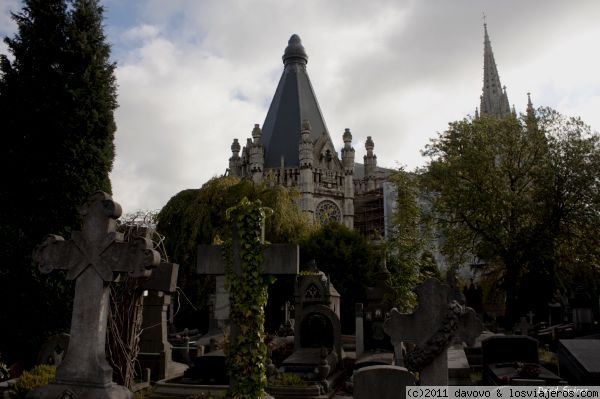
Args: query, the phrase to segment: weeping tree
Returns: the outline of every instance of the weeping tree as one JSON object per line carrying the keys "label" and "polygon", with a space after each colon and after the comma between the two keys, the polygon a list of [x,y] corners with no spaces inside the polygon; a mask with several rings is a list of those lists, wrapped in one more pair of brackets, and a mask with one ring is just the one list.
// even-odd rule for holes
{"label": "weeping tree", "polygon": [[[251,201],[260,200],[264,206],[272,209],[273,213],[265,222],[265,236],[267,241],[282,243],[296,243],[312,230],[312,226],[295,204],[298,194],[294,189],[278,186],[270,187],[266,184],[256,184],[249,180],[242,180],[233,176],[214,178],[205,183],[200,189],[190,189],[179,192],[162,208],[157,218],[157,231],[164,236],[165,250],[171,261],[180,264],[178,284],[181,290],[180,306],[174,322],[178,328],[199,328],[205,330],[208,326],[208,298],[214,291],[214,279],[196,274],[196,258],[198,244],[210,244],[227,240],[230,234],[226,214],[227,209],[236,206],[243,197]],[[272,289],[278,292],[289,292],[284,278],[272,285]],[[270,302],[280,298],[279,294],[270,295]]]}

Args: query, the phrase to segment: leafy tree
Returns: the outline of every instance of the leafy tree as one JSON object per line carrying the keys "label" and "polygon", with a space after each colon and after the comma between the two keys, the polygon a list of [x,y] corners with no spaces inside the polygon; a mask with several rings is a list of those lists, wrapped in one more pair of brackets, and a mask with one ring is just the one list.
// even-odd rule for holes
{"label": "leafy tree", "polygon": [[506,294],[506,316],[508,324],[519,316],[519,311],[530,299],[544,305],[561,278],[571,271],[597,268],[598,244],[593,228],[598,223],[599,149],[598,136],[577,118],[568,119],[549,109],[541,109],[536,116],[532,111],[518,119],[514,117],[502,119],[484,117],[450,123],[448,130],[435,138],[423,153],[432,159],[421,179],[439,227],[446,240],[442,249],[452,267],[464,264],[468,257],[474,255],[486,260],[490,272],[496,275]]}
{"label": "leafy tree", "polygon": [[366,287],[374,285],[374,273],[377,269],[380,257],[380,251],[356,231],[337,223],[329,223],[314,232],[300,243],[301,253],[301,265],[305,265],[312,259],[316,260],[317,267],[329,276],[330,280],[341,296],[340,300],[342,329],[345,332],[350,333],[354,331],[354,304],[366,301]]}
{"label": "leafy tree", "polygon": [[416,304],[416,297],[413,290],[417,284],[431,277],[440,279],[441,277],[436,263],[431,251],[432,236],[428,214],[427,210],[419,200],[420,192],[417,174],[407,172],[401,168],[389,177],[394,186],[396,193],[396,209],[393,216],[389,239],[386,242],[386,249],[389,255],[388,267],[391,273],[390,282],[393,288],[394,296],[388,300],[402,311],[408,311]]}
{"label": "leafy tree", "polygon": [[[298,209],[294,202],[297,196],[297,192],[281,186],[269,187],[265,184],[255,184],[249,180],[241,180],[235,176],[212,178],[199,189],[184,190],[172,197],[161,210],[157,218],[157,231],[164,236],[165,250],[170,260],[180,265],[178,284],[188,298],[199,310],[183,304],[175,322],[179,328],[192,327],[204,329],[208,326],[200,320],[208,318],[207,298],[214,292],[213,280],[197,275],[195,263],[198,245],[216,243],[229,238],[228,221],[226,217],[226,210],[235,206],[245,197],[251,201],[260,200],[264,206],[273,209],[273,215],[266,220],[265,239],[271,242],[297,242],[310,231],[311,227],[306,218]],[[272,286],[272,291],[289,292],[289,287],[282,287],[285,279]],[[202,317],[197,314],[200,310]]]}
{"label": "leafy tree", "polygon": [[42,277],[31,261],[31,252],[47,233],[69,236],[71,230],[79,227],[78,207],[97,189],[110,192],[109,174],[114,156],[113,140],[115,128],[113,112],[116,107],[116,91],[113,73],[115,66],[108,61],[109,49],[102,31],[102,9],[95,0],[25,0],[23,10],[12,15],[19,31],[14,37],[4,39],[12,56],[0,55],[0,106],[2,110],[4,149],[0,165],[4,171],[13,171],[0,192],[1,218],[0,239],[3,243],[0,255],[5,266],[0,277],[0,291],[20,305],[0,311],[0,325],[13,327],[2,329],[0,351],[13,361],[22,354],[27,362],[33,357],[42,338],[38,327],[44,326],[45,334],[63,330],[69,326],[70,286],[59,273]]}

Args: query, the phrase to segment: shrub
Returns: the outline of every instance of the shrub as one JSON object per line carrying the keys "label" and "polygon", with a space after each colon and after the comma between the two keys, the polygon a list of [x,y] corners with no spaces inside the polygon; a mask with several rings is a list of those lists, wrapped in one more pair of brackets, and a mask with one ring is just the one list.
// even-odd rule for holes
{"label": "shrub", "polygon": [[42,364],[35,366],[31,371],[25,371],[17,380],[10,394],[12,398],[20,399],[21,398],[25,398],[28,393],[29,392],[39,387],[47,384],[55,380],[56,366]]}

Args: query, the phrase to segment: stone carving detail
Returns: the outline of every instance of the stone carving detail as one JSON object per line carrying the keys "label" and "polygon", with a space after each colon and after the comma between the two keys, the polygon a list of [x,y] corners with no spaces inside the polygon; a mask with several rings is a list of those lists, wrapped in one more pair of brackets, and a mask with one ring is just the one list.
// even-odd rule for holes
{"label": "stone carving detail", "polygon": [[323,225],[324,225],[330,222],[341,222],[341,213],[339,208],[333,201],[325,200],[320,202],[316,210],[317,220]]}
{"label": "stone carving detail", "polygon": [[454,335],[454,331],[459,327],[459,319],[466,311],[465,307],[461,306],[458,302],[454,301],[449,303],[445,319],[442,325],[428,340],[424,346],[417,345],[406,354],[405,360],[407,368],[412,371],[420,371],[429,364],[443,351],[449,346]]}
{"label": "stone carving detail", "polygon": [[306,290],[305,295],[305,299],[309,299],[309,300],[321,298],[320,290],[319,290],[315,284],[310,284]]}

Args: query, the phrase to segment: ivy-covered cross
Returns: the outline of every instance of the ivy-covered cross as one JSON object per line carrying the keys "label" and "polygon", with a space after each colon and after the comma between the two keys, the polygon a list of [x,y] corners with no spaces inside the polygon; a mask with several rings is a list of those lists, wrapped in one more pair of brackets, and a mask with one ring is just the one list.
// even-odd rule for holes
{"label": "ivy-covered cross", "polygon": [[297,245],[285,244],[264,245],[263,228],[268,209],[261,206],[260,201],[251,202],[245,197],[238,205],[228,210],[227,215],[230,221],[232,239],[221,246],[200,245],[198,252],[197,272],[202,274],[225,275],[229,293],[231,332],[226,350],[227,365],[230,378],[230,389],[229,393],[230,397],[257,398],[263,396],[266,385],[267,348],[264,342],[264,308],[267,302],[267,287],[272,274],[297,274],[299,269],[299,250]]}

